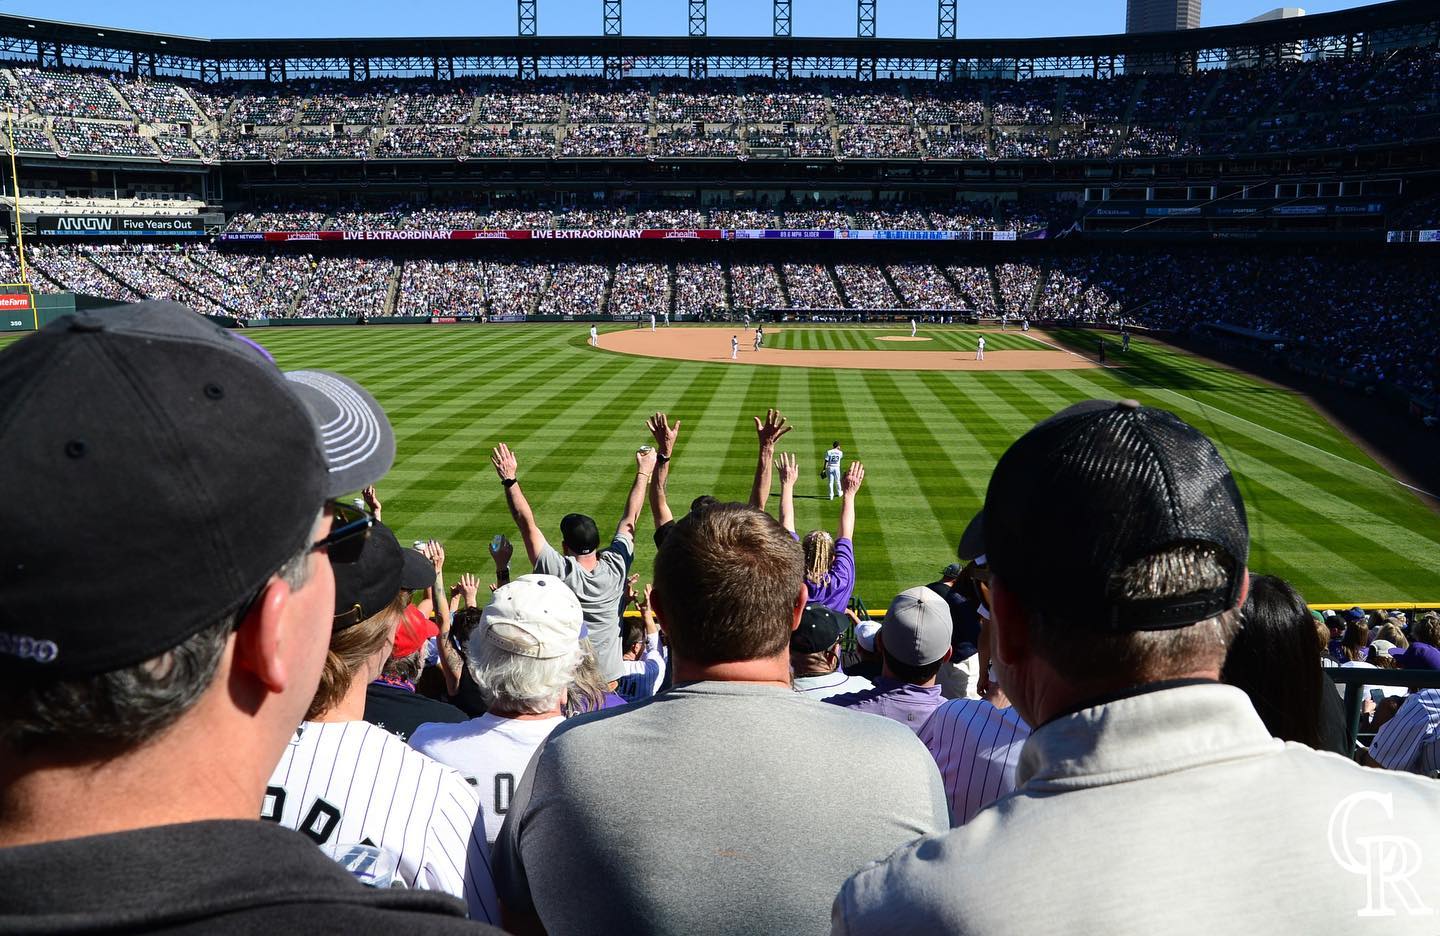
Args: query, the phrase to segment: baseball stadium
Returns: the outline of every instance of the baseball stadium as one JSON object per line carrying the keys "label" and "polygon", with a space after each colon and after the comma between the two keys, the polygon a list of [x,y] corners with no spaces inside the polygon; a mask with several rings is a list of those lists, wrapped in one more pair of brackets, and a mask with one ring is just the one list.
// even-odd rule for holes
{"label": "baseball stadium", "polygon": [[[1165,669],[1151,657],[1090,693],[1124,709],[1127,683],[1227,682],[1250,693],[1260,741],[1297,742],[1430,784],[1400,789],[1409,836],[1431,835],[1440,752],[1440,423],[1440,7],[1431,0],[1391,0],[1307,15],[1290,7],[1230,25],[1200,25],[1200,0],[1129,0],[1126,32],[1013,39],[965,37],[966,3],[938,0],[925,8],[934,39],[879,36],[886,0],[857,0],[851,37],[792,32],[792,0],[744,0],[770,20],[769,35],[712,35],[707,0],[682,0],[687,35],[638,35],[618,0],[594,0],[598,35],[542,32],[546,0],[517,0],[513,35],[365,37],[217,38],[0,14],[0,202],[0,460],[12,540],[48,509],[30,496],[105,447],[72,428],[48,470],[43,427],[149,418],[173,402],[104,378],[190,370],[215,341],[290,372],[339,374],[358,393],[318,432],[331,472],[361,482],[330,496],[337,613],[326,666],[401,593],[385,654],[322,686],[265,794],[262,816],[311,836],[357,876],[460,897],[470,918],[522,932],[896,932],[928,925],[945,932],[1177,931],[1355,932],[1354,909],[1438,905],[1440,854],[1409,871],[1317,848],[1343,887],[1284,923],[1247,898],[1186,920],[1022,913],[1015,929],[970,886],[933,908],[903,888],[947,889],[900,856],[849,876],[930,830],[921,818],[837,878],[796,870],[796,895],[743,902],[663,877],[662,858],[750,893],[761,886],[723,841],[703,862],[592,817],[545,785],[625,786],[601,761],[631,741],[620,717],[583,722],[505,749],[506,773],[442,730],[480,718],[572,716],[622,702],[661,712],[665,696],[749,661],[685,631],[767,584],[794,550],[806,570],[787,660],[797,691],[874,667],[830,700],[907,723],[936,758],[948,810],[940,825],[972,845],[1035,821],[1015,766],[1052,721],[1002,632],[1024,611],[1037,656],[1120,647],[1110,631],[1083,645],[1042,631],[1086,605],[1081,571],[1134,533],[1148,498],[1164,500],[1171,539],[1232,560],[1220,603],[1198,617],[1172,598],[1102,592],[1112,630],[1172,635],[1216,624],[1224,664]],[[436,800],[477,798],[443,874],[380,840],[335,793],[276,779],[330,756],[324,735],[370,681],[364,721],[395,736]],[[12,543],[0,563],[0,651],[34,687],[70,633],[28,598],[45,570],[90,568]],[[518,657],[553,662],[559,604],[532,592],[552,571],[585,614],[578,657],[547,708],[525,709],[514,675],[478,649],[503,621],[533,641]],[[140,364],[120,344],[52,376],[43,343],[160,335],[182,313],[196,358]],[[606,879],[570,899],[538,862],[551,851],[588,864],[595,835],[646,856],[638,883]],[[359,417],[395,446],[388,472],[338,471],[326,435]],[[365,552],[399,543],[404,586],[355,585],[333,540],[363,526]],[[285,432],[280,414],[226,449],[244,482],[283,480],[300,459],[263,461]],[[1308,643],[1297,666],[1273,635],[1248,687],[1237,647],[1283,606]],[[903,762],[913,752],[867,719],[814,756]],[[206,486],[159,455],[133,496],[161,511]],[[48,738],[20,688],[0,704],[0,753]],[[1069,460],[1013,478],[1031,440],[1086,422]],[[402,731],[371,716],[377,685],[441,707]],[[1,791],[0,895],[29,878],[20,851],[44,834],[9,834]],[[992,584],[987,552],[1006,586],[1045,574],[1075,602],[1060,612]],[[214,609],[263,620],[275,579]],[[710,761],[681,744],[655,763],[667,783]],[[730,740],[721,749],[788,785],[796,776]],[[233,398],[246,378],[221,369],[195,400]],[[1293,743],[1264,776],[1308,783]],[[923,629],[938,594],[946,633],[931,653]],[[1234,494],[1244,546],[1214,526]],[[1140,439],[1157,452],[1142,471],[1115,454]],[[705,557],[753,576],[710,587]],[[184,415],[131,440],[186,439]],[[570,847],[552,816],[569,808],[585,830]],[[1299,818],[1259,846],[1265,856],[1299,837]],[[116,650],[81,676],[145,662]],[[48,923],[0,908],[0,932]],[[797,896],[840,889],[831,917]],[[29,413],[48,391],[67,401],[38,424]],[[1224,477],[1180,520],[1204,471]],[[264,656],[237,622],[232,653]],[[933,694],[918,723],[901,690]],[[136,932],[175,924],[136,907]],[[686,894],[681,906],[640,894],[647,887]],[[56,516],[108,515],[102,499]],[[1005,572],[1028,549],[1045,568]],[[700,796],[695,809],[725,816],[724,801]],[[379,925],[356,908],[334,925]],[[180,523],[174,542],[210,548]],[[51,582],[44,597],[65,604],[67,582]],[[446,792],[453,766],[472,789]],[[1081,885],[1059,877],[1055,905]],[[907,659],[884,636],[902,627]],[[606,661],[623,644],[625,674]]]}

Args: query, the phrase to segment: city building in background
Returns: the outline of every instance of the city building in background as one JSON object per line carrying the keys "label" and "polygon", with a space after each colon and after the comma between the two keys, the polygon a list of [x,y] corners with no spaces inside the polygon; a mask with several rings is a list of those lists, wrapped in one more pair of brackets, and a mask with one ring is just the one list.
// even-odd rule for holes
{"label": "city building in background", "polygon": [[1126,33],[1160,32],[1199,28],[1201,21],[1201,0],[1127,0]]}

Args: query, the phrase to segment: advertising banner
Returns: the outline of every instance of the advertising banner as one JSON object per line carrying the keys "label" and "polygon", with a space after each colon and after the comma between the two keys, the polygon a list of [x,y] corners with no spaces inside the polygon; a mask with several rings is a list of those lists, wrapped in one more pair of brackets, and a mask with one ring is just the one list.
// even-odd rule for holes
{"label": "advertising banner", "polygon": [[30,311],[31,307],[31,300],[29,295],[25,293],[2,293],[0,297],[0,312]]}
{"label": "advertising banner", "polygon": [[226,232],[217,238],[225,242],[263,241],[268,242],[335,241],[367,241],[378,242],[423,241],[512,240],[629,240],[633,239],[690,240],[719,240],[723,233],[718,229],[580,229],[486,230],[411,230]]}
{"label": "advertising banner", "polygon": [[36,230],[38,234],[48,236],[111,236],[124,235],[203,236],[205,232],[203,220],[197,216],[175,217],[107,215],[41,215],[36,218]]}

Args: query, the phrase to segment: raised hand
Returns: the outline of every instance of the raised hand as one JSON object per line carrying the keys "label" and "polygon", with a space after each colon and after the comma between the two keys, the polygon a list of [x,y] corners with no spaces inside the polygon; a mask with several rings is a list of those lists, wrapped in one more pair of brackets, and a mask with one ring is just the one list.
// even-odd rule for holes
{"label": "raised hand", "polygon": [[493,449],[491,461],[499,477],[503,480],[516,477],[517,465],[517,458],[504,442]]}
{"label": "raised hand", "polygon": [[856,461],[852,463],[841,483],[842,494],[853,494],[861,487],[865,474],[865,469],[861,462]]}
{"label": "raised hand", "polygon": [[443,545],[437,540],[432,539],[428,542],[426,550],[422,550],[432,563],[437,575],[443,570],[443,566],[445,559],[445,551]]}
{"label": "raised hand", "polygon": [[778,455],[777,464],[780,476],[780,481],[782,488],[795,485],[798,475],[798,467],[794,453],[783,452]]}
{"label": "raised hand", "polygon": [[491,547],[491,554],[497,569],[503,569],[508,568],[513,552],[513,546],[507,538],[501,534],[498,545],[492,542]]}
{"label": "raised hand", "polygon": [[777,409],[769,409],[763,422],[760,417],[753,417],[761,449],[772,449],[778,439],[794,427],[787,424],[787,420]]}
{"label": "raised hand", "polygon": [[639,578],[638,573],[633,573],[625,579],[624,590],[624,595],[625,605],[635,604],[639,607],[639,601],[636,587]]}
{"label": "raised hand", "polygon": [[381,519],[382,505],[380,501],[375,487],[372,485],[362,489],[361,494],[364,501],[376,521]]}
{"label": "raised hand", "polygon": [[471,573],[466,573],[461,575],[456,586],[463,598],[467,607],[476,607],[479,584],[479,580]]}
{"label": "raised hand", "polygon": [[669,457],[673,452],[680,426],[680,420],[676,420],[673,425],[669,424],[667,414],[658,411],[647,420],[647,427],[655,440],[657,453]]}
{"label": "raised hand", "polygon": [[646,451],[637,451],[636,455],[637,467],[637,473],[648,476],[653,474],[657,460],[657,453],[653,448]]}

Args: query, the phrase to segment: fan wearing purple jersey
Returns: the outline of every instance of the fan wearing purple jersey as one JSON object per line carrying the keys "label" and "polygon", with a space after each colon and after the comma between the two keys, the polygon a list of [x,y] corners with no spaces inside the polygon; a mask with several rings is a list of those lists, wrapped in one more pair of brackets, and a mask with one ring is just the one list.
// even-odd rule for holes
{"label": "fan wearing purple jersey", "polygon": [[[809,592],[809,600],[842,614],[846,611],[855,586],[855,564],[852,538],[855,524],[855,498],[864,480],[865,472],[863,463],[853,462],[841,482],[842,505],[837,534],[833,539],[827,531],[812,530],[801,540],[805,558],[805,582]],[[780,462],[781,484],[781,524],[799,539],[795,529],[794,492],[798,471],[793,455],[784,453]]]}

